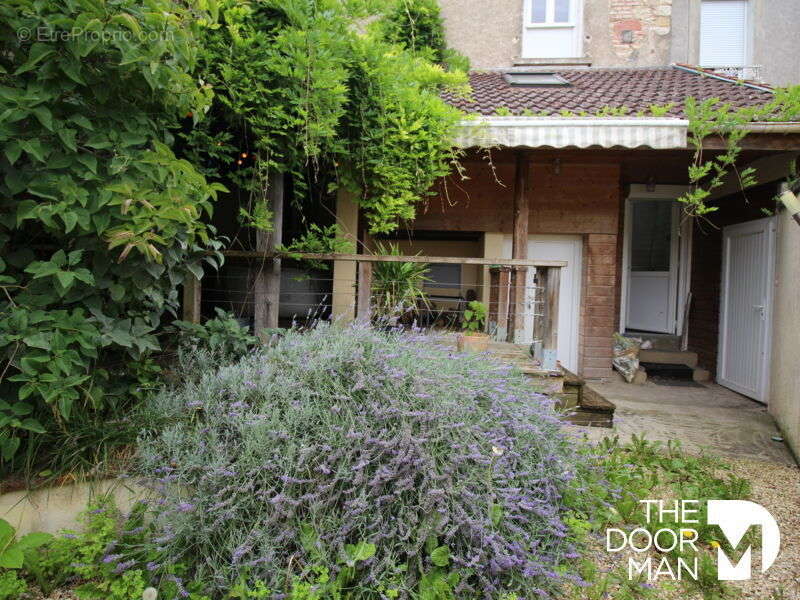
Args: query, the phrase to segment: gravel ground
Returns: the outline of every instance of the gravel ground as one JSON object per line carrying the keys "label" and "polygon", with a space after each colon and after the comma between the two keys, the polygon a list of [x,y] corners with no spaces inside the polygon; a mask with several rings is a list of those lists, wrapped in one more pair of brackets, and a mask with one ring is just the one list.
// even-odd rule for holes
{"label": "gravel ground", "polygon": [[[777,521],[781,532],[781,550],[774,564],[765,574],[760,573],[760,552],[754,550],[752,561],[754,576],[748,581],[728,584],[731,589],[730,600],[800,600],[800,471],[798,467],[758,461],[725,459],[735,474],[752,482],[752,493],[751,500],[767,508]],[[626,569],[628,555],[623,552],[612,554],[605,551],[604,540],[598,540],[594,548],[595,561],[601,569],[609,571],[621,568]],[[704,600],[701,593],[689,593],[671,583],[664,582],[655,584],[657,600]],[[636,560],[641,561],[643,556],[638,555]]]}

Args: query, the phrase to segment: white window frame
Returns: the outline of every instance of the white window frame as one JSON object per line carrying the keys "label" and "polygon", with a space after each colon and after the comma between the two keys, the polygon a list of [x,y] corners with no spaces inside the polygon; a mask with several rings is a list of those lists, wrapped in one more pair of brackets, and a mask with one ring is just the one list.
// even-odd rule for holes
{"label": "white window frame", "polygon": [[725,67],[734,67],[744,69],[752,66],[753,58],[753,22],[754,0],[742,0],[746,3],[744,22],[744,46],[745,53],[743,65],[708,65],[702,64],[700,55],[702,47],[703,28],[702,19],[702,5],[707,2],[713,2],[716,0],[699,0],[698,5],[698,15],[697,64],[702,67],[718,68]]}
{"label": "white window frame", "polygon": [[[522,30],[523,39],[528,30],[547,29],[573,29],[573,44],[572,55],[564,58],[581,58],[583,55],[582,49],[583,33],[583,0],[570,0],[570,18],[568,22],[554,22],[555,10],[555,0],[546,0],[546,21],[543,23],[534,23],[532,20],[532,6],[533,0],[523,0],[523,25]],[[536,57],[522,57],[525,58],[538,58]]]}

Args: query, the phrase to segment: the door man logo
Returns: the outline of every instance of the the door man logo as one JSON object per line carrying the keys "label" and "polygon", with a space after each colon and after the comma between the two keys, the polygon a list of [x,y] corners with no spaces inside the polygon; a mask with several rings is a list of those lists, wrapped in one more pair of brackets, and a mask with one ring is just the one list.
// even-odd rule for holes
{"label": "the door man logo", "polygon": [[[761,573],[765,572],[774,562],[778,555],[780,547],[780,533],[777,523],[770,513],[762,506],[752,502],[737,500],[708,500],[708,524],[718,525],[733,548],[737,548],[748,529],[755,525],[761,525]],[[720,580],[746,580],[751,578],[751,553],[752,549],[749,545],[737,564],[733,565],[722,549],[718,547],[718,576]]]}
{"label": "the door man logo", "polygon": [[[651,555],[639,562],[632,555],[628,560],[628,572],[631,579],[637,574],[645,574],[650,582],[662,577],[680,580],[686,576],[696,580],[698,576],[698,531],[691,526],[699,523],[700,502],[696,500],[677,500],[668,504],[662,500],[642,500],[646,521],[650,525],[666,522],[667,516],[672,527],[638,527],[629,533],[617,528],[609,528],[606,532],[606,549],[610,552],[618,552],[629,549],[635,553],[643,553],[655,549],[664,554],[671,552],[677,548],[681,555],[673,566],[665,555],[656,563]],[[738,500],[709,500],[707,504],[707,524],[717,525],[734,550],[739,550],[739,546],[750,527],[761,527],[761,571],[766,572],[777,558],[780,546],[780,534],[778,526],[771,514],[763,507],[753,502]],[[718,579],[731,581],[751,579],[752,547],[748,544],[737,563],[733,564],[727,555],[717,543]],[[695,554],[694,558],[685,558],[691,549]],[[675,529],[675,524],[688,526]]]}

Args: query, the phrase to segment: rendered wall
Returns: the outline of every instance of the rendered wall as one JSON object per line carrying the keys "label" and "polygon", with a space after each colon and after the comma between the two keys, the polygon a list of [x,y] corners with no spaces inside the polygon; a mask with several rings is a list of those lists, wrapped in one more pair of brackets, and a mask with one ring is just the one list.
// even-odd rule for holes
{"label": "rendered wall", "polygon": [[[772,85],[783,86],[800,84],[800,62],[796,59],[800,51],[800,7],[797,0],[750,0],[751,12],[751,66],[761,66],[760,79]],[[699,60],[700,13],[700,0],[673,0],[673,40],[670,56],[672,62],[697,64]]]}
{"label": "rendered wall", "polygon": [[521,45],[520,40],[522,29],[522,0],[439,0],[445,24],[446,36],[449,45],[466,55],[470,59],[473,70],[511,67],[515,58],[519,57]]}
{"label": "rendered wall", "polygon": [[[594,67],[666,66],[673,62],[697,64],[699,59],[700,13],[700,0],[583,0],[584,54]],[[448,43],[469,57],[474,69],[509,68],[520,57],[523,0],[440,0]],[[800,62],[797,58],[800,48],[800,8],[797,0],[751,0],[752,41],[751,65],[761,65],[761,80],[774,85],[800,84]]]}
{"label": "rendered wall", "polygon": [[800,456],[800,352],[797,348],[800,344],[800,226],[792,220],[786,210],[778,215],[776,266],[776,286],[774,300],[774,320],[772,354],[771,387],[769,402],[769,411],[775,418],[786,440],[796,456]]}
{"label": "rendered wall", "polygon": [[77,516],[85,510],[88,503],[93,499],[106,496],[112,496],[118,509],[127,513],[137,500],[147,496],[146,490],[136,486],[122,485],[119,480],[106,480],[89,483],[68,485],[29,492],[25,490],[0,494],[0,517],[9,522],[17,531],[17,535],[23,535],[35,531],[40,531],[55,534],[64,529],[78,529]]}

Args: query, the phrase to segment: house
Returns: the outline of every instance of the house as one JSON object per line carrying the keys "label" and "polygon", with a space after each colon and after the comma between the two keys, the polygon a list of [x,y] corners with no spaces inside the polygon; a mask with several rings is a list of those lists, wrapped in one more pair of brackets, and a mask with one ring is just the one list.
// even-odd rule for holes
{"label": "house", "polygon": [[449,44],[469,57],[474,69],[491,69],[538,65],[581,65],[597,67],[648,67],[677,63],[713,67],[728,74],[784,86],[800,82],[800,63],[796,60],[798,19],[796,0],[494,0],[488,3],[477,0],[440,0]]}
{"label": "house", "polygon": [[[800,369],[796,353],[800,247],[800,230],[776,200],[800,152],[800,123],[751,124],[737,167],[754,166],[759,185],[743,193],[733,179],[712,200],[720,209],[705,219],[686,218],[677,199],[689,189],[688,168],[694,154],[687,141],[686,98],[718,98],[737,107],[759,106],[770,100],[773,88],[757,80],[771,78],[780,84],[800,83],[800,65],[789,58],[800,52],[800,39],[778,32],[798,29],[800,14],[785,2],[750,0],[506,0],[493,2],[442,0],[449,44],[468,55],[477,69],[471,73],[472,97],[445,96],[447,100],[470,114],[456,143],[465,149],[466,181],[454,176],[440,182],[438,193],[395,238],[407,254],[563,261],[558,312],[557,355],[563,366],[589,379],[611,376],[612,334],[617,331],[648,338],[675,360],[708,372],[717,382],[769,406],[796,453],[800,451]],[[437,265],[436,278],[464,296],[470,289],[487,301],[491,272],[485,265]],[[333,301],[335,315],[352,316],[355,263],[335,263]],[[340,225],[356,237],[359,226],[357,207],[343,195],[336,210]],[[704,141],[704,151],[711,155],[724,149],[724,141],[712,135]],[[522,327],[513,341],[531,342],[531,327]]]}

